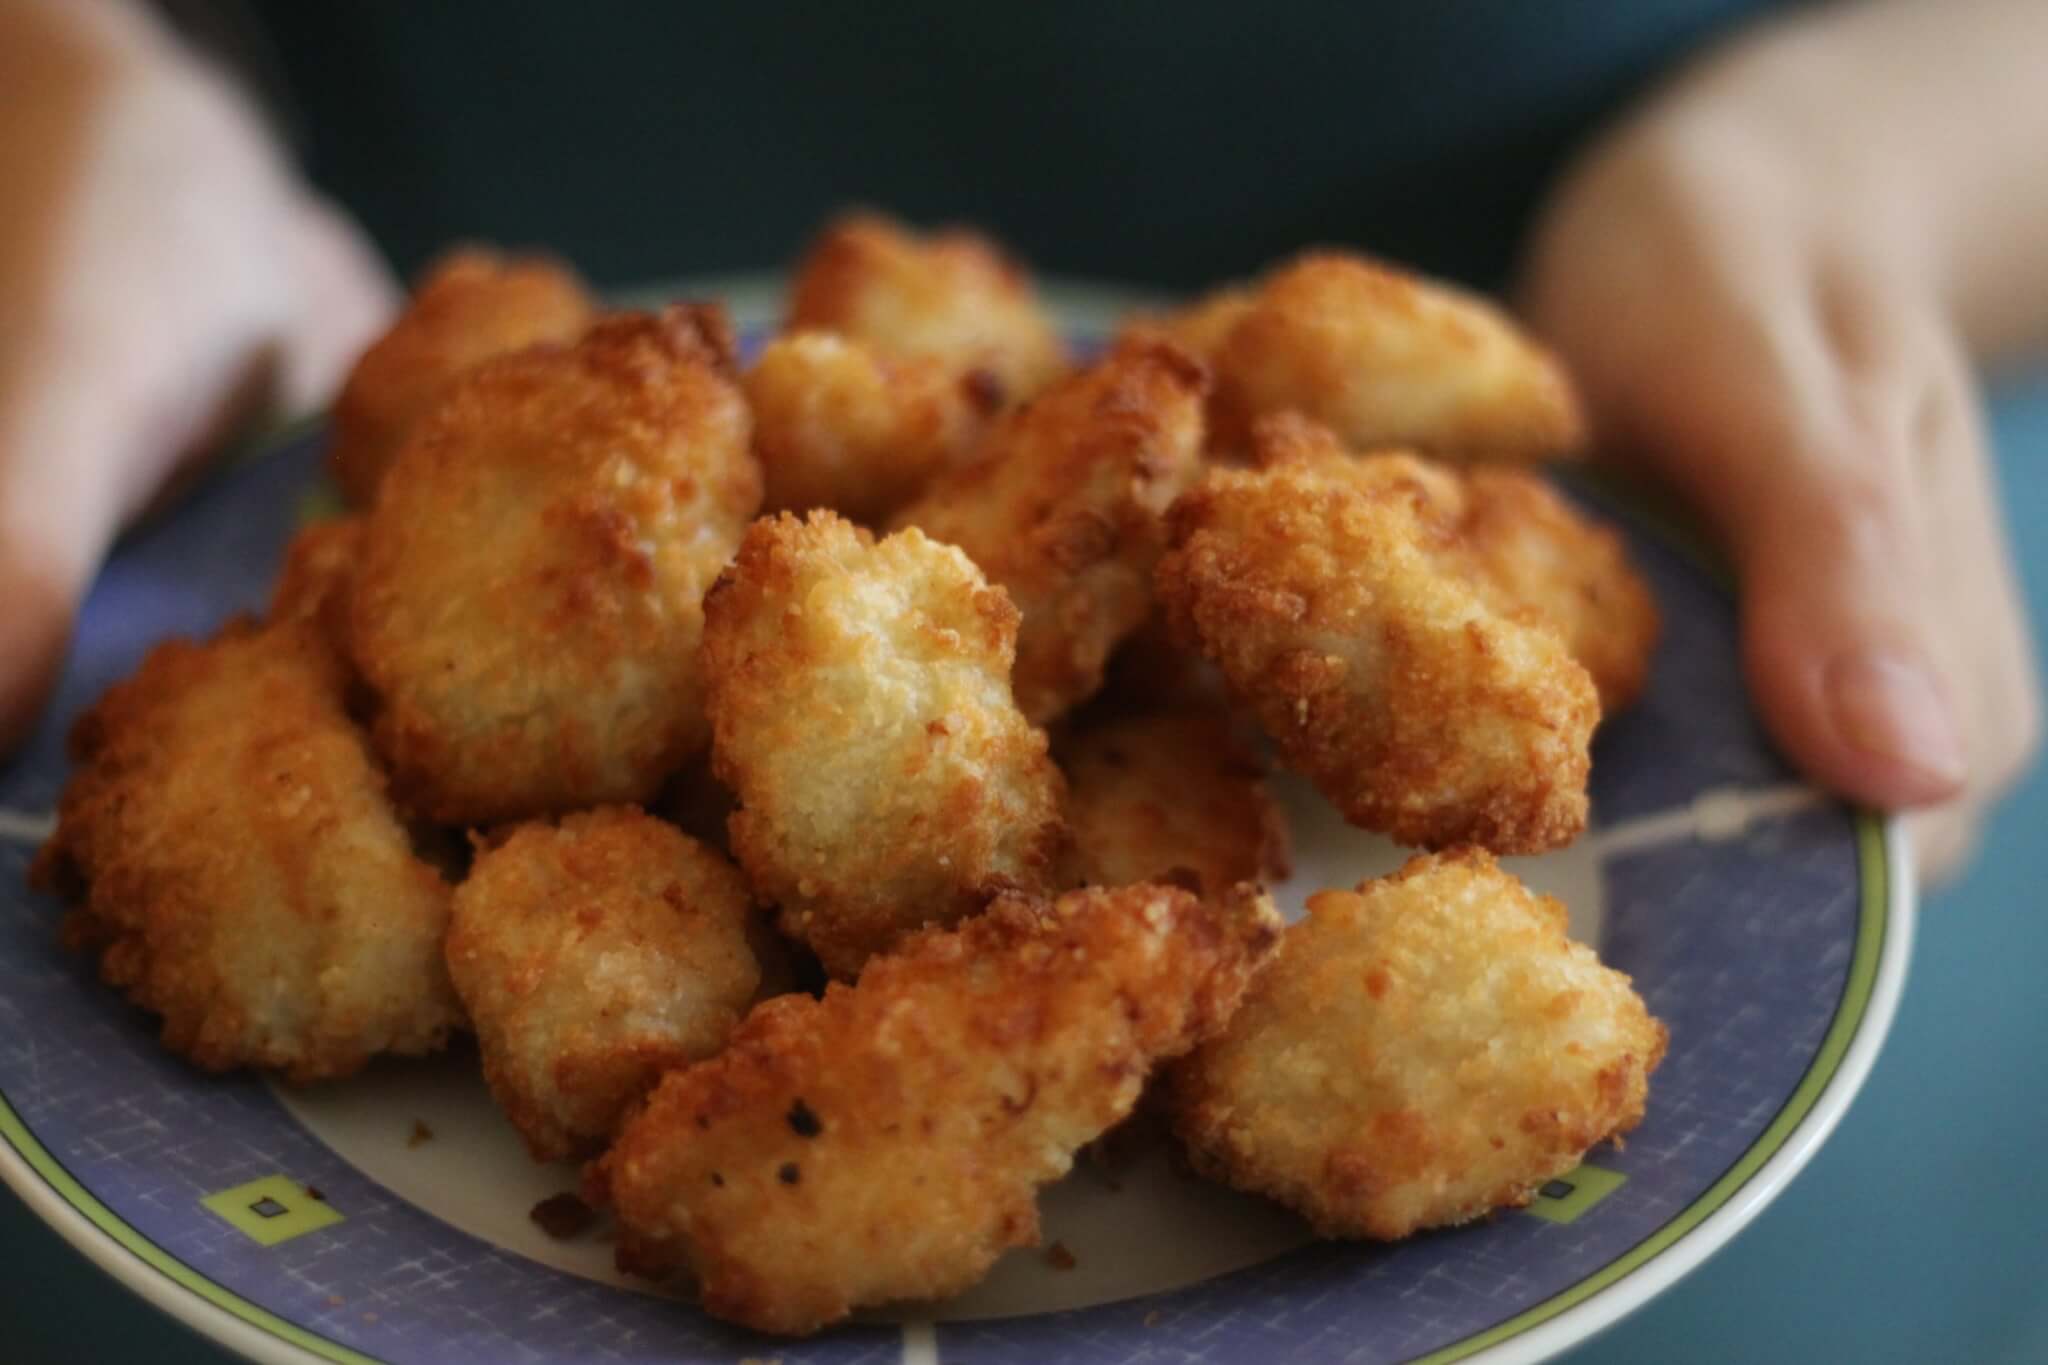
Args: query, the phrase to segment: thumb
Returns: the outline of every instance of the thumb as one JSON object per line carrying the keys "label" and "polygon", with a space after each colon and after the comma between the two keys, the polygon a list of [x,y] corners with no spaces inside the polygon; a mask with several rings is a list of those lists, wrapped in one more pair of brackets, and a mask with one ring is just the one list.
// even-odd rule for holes
{"label": "thumb", "polygon": [[1939,665],[1929,613],[1937,607],[1922,598],[1916,511],[1909,484],[1847,461],[1793,458],[1776,467],[1767,489],[1737,501],[1723,529],[1734,547],[1743,585],[1743,648],[1750,685],[1773,736],[1797,766],[1844,796],[1887,808],[1927,805],[1958,795],[1969,773],[1954,692]]}

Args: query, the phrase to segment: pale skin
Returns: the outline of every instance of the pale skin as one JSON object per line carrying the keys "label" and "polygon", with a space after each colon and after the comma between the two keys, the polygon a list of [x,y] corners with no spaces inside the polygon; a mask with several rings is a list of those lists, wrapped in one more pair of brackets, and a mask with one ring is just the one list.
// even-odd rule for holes
{"label": "pale skin", "polygon": [[1698,62],[1589,150],[1555,192],[1531,242],[1521,302],[1585,386],[1603,445],[1669,484],[1705,516],[1729,548],[1742,584],[1744,653],[1750,684],[1766,721],[1789,757],[1821,783],[1878,806],[1912,809],[1923,868],[1937,877],[1959,864],[1982,814],[2027,766],[2040,735],[2039,684],[2006,544],[1972,369],[2048,343],[2048,190],[2039,150],[2048,146],[2048,89],[2038,59],[2048,48],[2048,7],[2031,0],[1976,0],[1936,5],[1883,1],[1816,10],[1748,34]]}
{"label": "pale skin", "polygon": [[[1925,871],[1953,868],[1983,812],[2026,766],[2040,735],[2039,694],[1979,415],[1974,369],[2048,341],[2048,173],[2048,86],[2036,69],[2048,42],[2048,8],[2036,0],[1873,1],[1822,8],[1737,36],[1621,117],[1557,186],[1532,235],[1518,302],[1583,381],[1604,449],[1687,497],[1723,538],[1742,577],[1745,657],[1758,706],[1787,755],[1818,782],[1872,805],[1913,810]],[[0,182],[11,189],[0,227],[0,636],[0,753],[31,725],[60,660],[76,605],[113,540],[189,461],[242,419],[317,406],[389,315],[394,288],[357,231],[303,185],[236,90],[123,0],[0,0]]]}

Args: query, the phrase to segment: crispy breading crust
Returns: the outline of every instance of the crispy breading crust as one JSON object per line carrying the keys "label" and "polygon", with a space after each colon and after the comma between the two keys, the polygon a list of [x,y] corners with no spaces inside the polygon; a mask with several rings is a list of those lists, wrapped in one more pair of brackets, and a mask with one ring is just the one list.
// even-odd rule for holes
{"label": "crispy breading crust", "polygon": [[1291,412],[1261,419],[1253,428],[1253,457],[1263,465],[1303,458],[1349,457],[1351,475],[1367,489],[1401,488],[1437,531],[1428,543],[1436,562],[1463,575],[1500,612],[1554,628],[1599,689],[1603,715],[1610,715],[1636,699],[1645,684],[1661,625],[1650,587],[1631,565],[1620,534],[1579,514],[1539,474],[1496,466],[1460,469],[1396,451],[1353,456],[1327,428]]}
{"label": "crispy breading crust", "polygon": [[968,376],[997,407],[1027,398],[1067,369],[1067,358],[1057,330],[1039,303],[1027,272],[986,237],[957,227],[919,235],[883,215],[855,211],[826,225],[795,268],[786,329],[824,329],[852,337],[892,354],[941,360],[955,375]]}
{"label": "crispy breading crust", "polygon": [[865,1304],[945,1296],[975,1283],[1004,1249],[1036,1240],[1035,1189],[1067,1171],[1076,1150],[1130,1112],[1151,1066],[1221,1029],[1280,933],[1271,901],[1248,887],[1206,903],[1174,887],[1138,886],[1070,893],[1053,902],[1008,896],[956,931],[926,931],[870,965],[855,986],[832,985],[822,1000],[790,995],[756,1008],[719,1058],[668,1076],[589,1178],[590,1195],[618,1210],[621,1266],[654,1275],[684,1264],[697,1275],[708,1312],[766,1331],[807,1334]]}
{"label": "crispy breading crust", "polygon": [[1518,470],[1480,468],[1466,478],[1466,506],[1456,528],[1460,542],[1484,582],[1494,585],[1500,604],[1521,603],[1555,626],[1599,689],[1603,715],[1610,716],[1633,703],[1646,686],[1662,623],[1650,586],[1632,566],[1620,533],[1583,517],[1536,475]]}
{"label": "crispy breading crust", "polygon": [[920,925],[958,920],[1004,889],[1050,890],[1063,837],[1061,778],[1048,756],[1045,734],[1028,723],[1012,701],[1009,681],[1017,611],[962,553],[911,530],[880,540],[825,511],[801,520],[786,514],[756,522],[704,603],[714,769],[740,801],[729,824],[732,846],[758,894],[781,907],[783,930],[809,944],[832,973],[843,977]]}
{"label": "crispy breading crust", "polygon": [[521,824],[479,852],[469,876],[455,894],[446,950],[448,970],[475,1029],[491,1092],[537,1160],[555,1160],[591,1150],[611,1138],[624,1115],[667,1071],[716,1054],[752,1002],[761,975],[750,946],[751,896],[738,870],[717,853],[635,807],[605,807],[546,823]]}
{"label": "crispy breading crust", "polygon": [[1036,724],[1055,718],[1099,689],[1108,654],[1151,613],[1151,574],[1164,545],[1164,510],[1199,472],[1207,376],[1200,364],[1169,343],[1135,341],[1061,382],[997,424],[973,464],[943,476],[894,520],[964,550],[1016,603],[1022,615],[1014,680],[1018,704]]}
{"label": "crispy breading crust", "polygon": [[1434,562],[1430,541],[1439,532],[1402,491],[1365,488],[1342,454],[1283,460],[1258,470],[1214,469],[1169,514],[1173,548],[1158,566],[1157,589],[1176,637],[1218,663],[1235,697],[1255,713],[1289,764],[1306,774],[1352,823],[1428,848],[1475,841],[1499,852],[1535,852],[1567,844],[1586,824],[1590,738],[1600,712],[1594,685],[1552,630],[1502,616],[1465,579]]}
{"label": "crispy breading crust", "polygon": [[337,651],[346,652],[349,638],[349,601],[362,541],[363,523],[360,517],[315,521],[303,526],[288,544],[266,614],[267,621],[303,620],[315,622]]}
{"label": "crispy breading crust", "polygon": [[488,248],[467,245],[450,251],[427,266],[408,305],[385,334],[365,351],[347,378],[334,404],[328,466],[349,503],[366,507],[411,430],[428,413],[453,379],[485,360],[542,343],[568,343],[580,335],[596,315],[596,305],[572,269],[544,255],[506,256]]}
{"label": "crispy breading crust", "polygon": [[705,305],[605,319],[571,348],[534,350],[488,362],[457,382],[404,449],[368,520],[351,613],[354,658],[382,701],[373,731],[406,800],[440,823],[475,825],[647,797],[707,740],[699,650],[703,593],[730,554],[760,498],[760,472],[748,448],[749,418],[731,370],[731,337],[722,309]]}
{"label": "crispy breading crust", "polygon": [[865,525],[878,525],[921,490],[937,472],[964,459],[996,412],[996,397],[987,384],[933,357],[894,356],[867,343],[826,331],[791,332],[773,340],[742,381],[755,419],[754,448],[765,474],[765,511],[829,508]]}
{"label": "crispy breading crust", "polygon": [[1574,452],[1585,440],[1585,424],[1576,395],[1562,366],[1499,309],[1477,296],[1347,252],[1319,251],[1305,254],[1268,275],[1215,354],[1217,426],[1227,444],[1265,413],[1295,410],[1324,422],[1355,447],[1410,446],[1445,459],[1535,461]]}
{"label": "crispy breading crust", "polygon": [[1231,333],[1252,308],[1258,294],[1249,286],[1228,286],[1211,291],[1180,308],[1163,313],[1141,313],[1125,318],[1116,334],[1119,344],[1132,339],[1166,340],[1213,368]]}
{"label": "crispy breading crust", "polygon": [[166,641],[77,721],[69,738],[74,771],[62,797],[58,827],[38,858],[31,880],[73,901],[62,930],[68,946],[99,953],[101,976],[163,1019],[163,1045],[205,1068],[278,1067],[296,1082],[346,1075],[380,1052],[418,1054],[437,1049],[462,1018],[440,957],[451,892],[437,873],[414,856],[365,743],[342,709],[344,669],[313,622],[287,620],[265,628],[238,621],[210,642]]}
{"label": "crispy breading crust", "polygon": [[1173,709],[1094,718],[1055,737],[1053,752],[1068,781],[1068,821],[1073,839],[1069,881],[1079,885],[1119,886],[1146,881],[1170,881],[1208,895],[1240,883],[1278,881],[1288,876],[1290,851],[1284,814],[1264,782],[1265,765],[1238,740],[1230,714],[1213,706],[1183,704]]}
{"label": "crispy breading crust", "polygon": [[1227,1031],[1168,1070],[1166,1091],[1173,1120],[1199,1171],[1275,1198],[1305,1214],[1323,1235],[1391,1239],[1526,1203],[1543,1183],[1571,1169],[1592,1145],[1631,1130],[1643,1117],[1648,1077],[1664,1055],[1668,1035],[1621,974],[1602,966],[1589,948],[1567,941],[1565,907],[1527,890],[1481,850],[1416,857],[1394,876],[1311,897],[1308,918],[1287,930],[1277,960],[1259,976]]}

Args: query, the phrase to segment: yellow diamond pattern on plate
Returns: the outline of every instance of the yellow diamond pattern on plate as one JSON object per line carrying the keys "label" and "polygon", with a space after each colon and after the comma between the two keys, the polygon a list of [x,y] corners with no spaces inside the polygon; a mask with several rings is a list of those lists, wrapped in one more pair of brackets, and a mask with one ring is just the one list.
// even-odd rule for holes
{"label": "yellow diamond pattern on plate", "polygon": [[1582,1164],[1572,1171],[1545,1184],[1527,1207],[1527,1212],[1551,1222],[1565,1224],[1573,1222],[1627,1181],[1621,1174],[1588,1164]]}
{"label": "yellow diamond pattern on plate", "polygon": [[208,1196],[200,1201],[203,1206],[264,1247],[272,1246],[344,1220],[342,1215],[322,1200],[314,1197],[305,1186],[282,1175],[270,1175]]}

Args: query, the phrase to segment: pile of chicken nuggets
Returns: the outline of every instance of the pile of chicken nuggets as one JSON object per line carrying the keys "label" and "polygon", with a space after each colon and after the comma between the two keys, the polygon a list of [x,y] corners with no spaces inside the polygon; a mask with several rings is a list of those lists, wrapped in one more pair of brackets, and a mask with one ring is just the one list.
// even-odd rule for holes
{"label": "pile of chicken nuggets", "polygon": [[[851,214],[828,225],[795,269],[785,326],[746,364],[717,304],[612,313],[561,263],[465,247],[442,259],[354,371],[335,408],[330,466],[353,511],[299,534],[268,608],[204,642],[168,641],[76,723],[59,823],[32,875],[70,904],[62,929],[194,1064],[320,1081],[472,1032],[491,1091],[537,1160],[585,1160],[585,1197],[614,1209],[624,1268],[691,1278],[710,1313],[775,1333],[809,1333],[869,1304],[952,1294],[1037,1233],[1036,1192],[1150,1095],[1200,1174],[1283,1201],[1327,1235],[1392,1239],[1512,1206],[1638,1121],[1667,1036],[1624,977],[1566,938],[1564,907],[1523,887],[1493,856],[1558,849],[1584,831],[1591,736],[1643,689],[1658,613],[1620,545],[1531,470],[1582,445],[1585,425],[1560,366],[1485,301],[1349,253],[1314,251],[1172,314],[1135,317],[1092,359],[1070,352],[1023,269],[984,237]],[[1262,886],[1288,875],[1287,826],[1266,782],[1268,755],[1304,776],[1353,824],[1422,850],[1395,875],[1317,892],[1290,928]]]}

